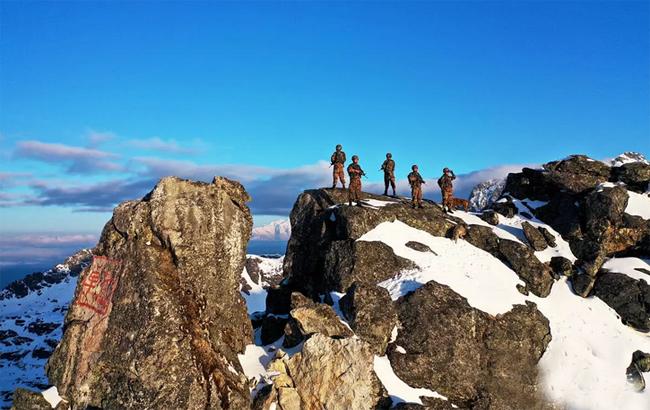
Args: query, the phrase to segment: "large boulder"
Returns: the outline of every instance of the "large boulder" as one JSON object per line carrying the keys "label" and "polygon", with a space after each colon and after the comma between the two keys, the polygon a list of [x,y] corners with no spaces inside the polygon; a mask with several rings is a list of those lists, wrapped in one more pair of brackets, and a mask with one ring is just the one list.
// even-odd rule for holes
{"label": "large boulder", "polygon": [[[423,209],[413,209],[407,202],[370,194],[363,193],[364,198],[387,202],[383,207],[367,207],[347,206],[347,192],[339,189],[317,189],[306,191],[299,196],[292,210],[290,218],[292,229],[292,235],[287,246],[287,251],[284,261],[284,273],[289,287],[315,298],[320,294],[333,290],[344,292],[354,281],[370,283],[390,277],[400,270],[412,265],[407,261],[392,255],[392,250],[378,243],[363,243],[356,241],[363,235],[381,223],[398,220],[415,228],[423,230],[435,236],[448,236],[456,225],[463,221],[444,213],[438,205],[426,202]],[[378,253],[373,260],[373,252]]]}
{"label": "large boulder", "polygon": [[505,239],[499,240],[499,251],[503,257],[511,267],[526,284],[529,290],[539,297],[546,297],[550,293],[554,280],[552,272],[549,266],[544,264],[537,259],[530,248],[518,242]]}
{"label": "large boulder", "polygon": [[546,239],[542,232],[525,220],[522,224],[523,231],[526,238],[531,247],[536,251],[541,251],[547,248],[548,246]]}
{"label": "large boulder", "polygon": [[372,241],[341,240],[331,242],[325,255],[324,274],[324,284],[326,289],[342,292],[356,282],[375,284],[391,278],[403,270],[412,269],[416,267],[411,261],[396,255],[390,247],[382,242]]}
{"label": "large boulder", "polygon": [[249,408],[251,403],[248,385],[237,357],[252,340],[252,330],[244,301],[238,289],[253,220],[246,203],[250,198],[240,183],[217,177],[209,184],[170,177],[162,179],[150,193],[141,200],[122,203],[115,210],[111,219],[104,228],[91,266],[80,275],[74,299],[66,318],[63,338],[47,365],[48,377],[73,408]]}
{"label": "large boulder", "polygon": [[374,356],[369,345],[361,340],[352,338],[334,339],[316,333],[304,343],[302,351],[290,357],[280,352],[269,368],[273,373],[273,385],[260,393],[256,399],[255,408],[265,410],[278,407],[284,410],[319,409],[363,410],[388,409],[391,402],[373,369]]}
{"label": "large boulder", "polygon": [[612,168],[612,180],[625,183],[629,189],[642,193],[647,191],[649,187],[650,177],[650,164],[642,162],[634,162],[632,163],[628,163],[621,166]]}
{"label": "large boulder", "polygon": [[617,312],[620,316],[622,321],[638,330],[645,332],[650,332],[650,287],[646,281],[634,279],[622,273],[607,272],[599,274],[593,287],[593,294],[601,299]]}
{"label": "large boulder", "polygon": [[352,331],[341,321],[334,311],[331,306],[321,303],[308,306],[303,306],[291,310],[290,314],[293,321],[297,324],[298,328],[303,336],[307,337],[315,333],[319,333],[331,337],[349,337],[353,335]]}
{"label": "large boulder", "polygon": [[465,298],[456,293],[448,287],[434,282],[429,282],[417,290],[398,300],[397,308],[401,327],[396,342],[403,350],[389,349],[389,357],[396,375],[412,387],[427,388],[446,396],[454,403],[467,405],[483,398],[492,404],[490,408],[508,409],[544,408],[544,401],[537,391],[537,364],[551,339],[549,323],[533,304],[518,305],[505,314],[494,317],[470,306]]}
{"label": "large boulder", "polygon": [[547,171],[547,177],[553,187],[559,190],[575,194],[583,193],[601,183],[608,181],[611,171],[609,166],[599,161],[594,160],[584,155],[573,155],[565,159],[544,164],[543,168]]}
{"label": "large boulder", "polygon": [[393,328],[397,325],[397,315],[388,291],[384,288],[372,284],[354,283],[340,301],[340,307],[355,334],[371,345],[375,354],[382,356],[385,352],[390,339]]}

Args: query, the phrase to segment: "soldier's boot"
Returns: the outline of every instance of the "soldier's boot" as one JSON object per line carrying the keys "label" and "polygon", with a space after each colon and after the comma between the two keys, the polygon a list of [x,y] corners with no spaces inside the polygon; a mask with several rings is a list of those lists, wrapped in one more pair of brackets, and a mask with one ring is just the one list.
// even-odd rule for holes
{"label": "soldier's boot", "polygon": [[422,209],[423,207],[421,203],[419,203],[418,206],[419,209]]}
{"label": "soldier's boot", "polygon": [[393,192],[392,196],[395,197],[396,197],[396,193],[394,188],[393,191]]}
{"label": "soldier's boot", "polygon": [[344,189],[346,189],[345,183],[342,183],[342,189],[346,190]]}
{"label": "soldier's boot", "polygon": [[388,193],[386,188],[383,194],[384,196],[388,196]]}

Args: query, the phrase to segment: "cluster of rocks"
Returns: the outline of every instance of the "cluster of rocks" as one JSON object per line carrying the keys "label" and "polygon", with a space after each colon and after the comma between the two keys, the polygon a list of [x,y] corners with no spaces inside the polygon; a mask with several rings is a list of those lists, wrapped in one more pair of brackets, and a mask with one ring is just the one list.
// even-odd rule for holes
{"label": "cluster of rocks", "polygon": [[[612,181],[625,183],[628,189],[646,190],[650,166],[626,164],[616,169],[579,155],[508,176],[503,197],[480,216],[492,226],[520,212],[512,199],[547,202],[524,215],[544,221],[569,241],[578,263],[560,257],[542,264],[534,252],[557,246],[551,233],[526,221],[522,226],[527,244],[498,237],[488,225],[469,225],[430,202],[417,212],[401,199],[380,207],[338,206],[347,201],[347,192],[335,189],[307,190],[298,197],[291,214],[292,233],[283,263],[284,278],[269,279],[266,311],[249,317],[240,290],[248,291],[240,276],[244,266],[254,283],[262,283],[258,263],[244,255],[252,226],[247,194],[240,184],[218,177],[210,184],[165,177],[144,199],[120,204],[104,229],[92,265],[80,274],[75,300],[66,318],[64,338],[48,362],[48,376],[65,400],[58,408],[244,408],[292,410],[306,408],[387,409],[393,404],[374,369],[375,356],[387,356],[396,375],[411,387],[434,390],[449,399],[422,398],[423,405],[402,403],[395,408],[538,409],[553,408],[539,393],[537,365],[552,337],[548,321],[534,304],[517,305],[504,314],[493,316],[471,306],[466,299],[447,286],[432,281],[393,301],[387,290],[377,284],[417,265],[399,256],[383,242],[358,240],[381,223],[397,220],[435,236],[464,240],[504,261],[525,282],[520,291],[546,297],[559,275],[570,276],[577,293],[598,295],[620,313],[623,320],[641,330],[648,329],[648,284],[600,269],[604,259],[614,255],[648,255],[649,234],[648,221],[625,214],[627,195],[625,187],[601,184]],[[279,348],[267,368],[268,380],[252,387],[237,358],[253,340],[254,327],[263,344]],[[628,377],[639,387],[648,363],[647,355],[638,351],[629,366]],[[15,407],[36,406],[39,398],[18,390]],[[419,252],[433,252],[427,245],[412,241],[406,245]],[[89,284],[99,289],[99,297],[85,291]]]}
{"label": "cluster of rocks", "polygon": [[[345,192],[339,190],[323,189],[305,191],[297,200],[291,215],[292,233],[284,263],[286,279],[278,286],[269,290],[266,317],[260,321],[263,344],[281,338],[285,349],[303,342],[302,351],[313,343],[341,346],[359,346],[359,360],[347,363],[346,354],[330,358],[339,369],[348,366],[356,375],[373,366],[368,355],[388,356],[396,374],[410,386],[434,390],[448,397],[448,401],[432,398],[424,399],[424,405],[402,404],[396,408],[471,408],[495,406],[499,408],[545,408],[546,402],[538,395],[536,365],[551,339],[548,321],[533,304],[516,307],[505,315],[494,317],[470,306],[467,300],[448,287],[432,282],[393,302],[388,291],[376,284],[404,270],[417,268],[412,262],[394,254],[391,248],[381,242],[357,240],[380,223],[397,220],[436,236],[455,238],[466,234],[465,238],[482,233],[485,247],[500,246],[511,258],[521,275],[529,274],[532,288],[546,295],[549,290],[536,285],[540,270],[553,280],[548,267],[540,263],[530,251],[523,252],[506,241],[501,241],[485,226],[467,226],[461,219],[445,214],[436,204],[428,203],[418,213],[401,201],[374,209],[335,206],[344,201]],[[298,400],[306,408],[330,408],[331,402],[310,402],[300,399],[292,363],[296,356],[282,355],[270,366],[277,374],[258,396],[255,408],[270,409],[272,403],[283,409],[298,409]],[[383,389],[366,387],[375,385],[373,377],[362,376],[363,387],[358,387],[359,392],[373,392],[363,402],[351,403],[355,396],[336,399],[349,404],[340,408],[371,409],[389,406]],[[318,387],[317,392],[337,390],[327,372],[322,377],[316,372],[305,377]],[[426,245],[411,241],[407,246],[421,252],[433,252]],[[328,304],[339,308],[345,325]],[[331,296],[345,292],[337,304]],[[512,333],[520,335],[513,340]]]}
{"label": "cluster of rocks", "polygon": [[[509,174],[504,191],[503,200],[492,205],[492,209],[506,217],[511,217],[519,211],[512,201],[513,198],[525,201],[544,201],[544,205],[529,209],[531,215],[546,223],[558,232],[569,242],[572,252],[578,259],[573,270],[579,274],[571,276],[575,292],[584,297],[593,295],[600,298],[618,312],[624,322],[642,331],[650,331],[650,289],[646,281],[632,279],[620,273],[606,271],[602,266],[607,258],[621,256],[650,257],[650,221],[625,213],[629,198],[628,191],[647,195],[650,178],[650,164],[644,161],[628,162],[614,167],[581,155],[575,155],[560,161],[549,162],[540,169],[525,168],[519,173]],[[547,246],[552,246],[544,232],[538,232],[532,225],[524,223],[524,234],[534,250],[543,250]],[[564,261],[562,271],[569,271]]]}

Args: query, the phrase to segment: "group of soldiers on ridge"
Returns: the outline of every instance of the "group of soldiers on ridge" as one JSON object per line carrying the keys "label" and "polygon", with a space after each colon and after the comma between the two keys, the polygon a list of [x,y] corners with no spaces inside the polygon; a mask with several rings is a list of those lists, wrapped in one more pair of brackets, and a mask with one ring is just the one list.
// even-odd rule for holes
{"label": "group of soldiers on ridge", "polygon": [[[350,180],[348,188],[348,196],[349,206],[354,202],[361,207],[361,177],[366,175],[359,163],[359,157],[355,154],[352,158],[352,163],[348,165],[347,170]],[[456,177],[453,171],[446,167],[443,170],[443,175],[437,180],[442,193],[442,204],[444,212],[453,212],[453,181]],[[340,143],[336,148],[335,152],[331,156],[331,167],[333,167],[333,181],[332,188],[336,188],[339,181],[341,182],[343,189],[345,189],[345,163],[347,159]],[[411,165],[412,172],[408,174],[407,178],[411,188],[412,204],[412,208],[422,208],[422,185],[426,183],[420,174],[418,165]],[[386,153],[386,159],[381,166],[380,170],[384,172],[384,181],[385,189],[383,195],[388,195],[389,185],[392,189],[392,196],[396,196],[396,187],[394,171],[395,169],[395,162],[392,158],[392,153]]]}

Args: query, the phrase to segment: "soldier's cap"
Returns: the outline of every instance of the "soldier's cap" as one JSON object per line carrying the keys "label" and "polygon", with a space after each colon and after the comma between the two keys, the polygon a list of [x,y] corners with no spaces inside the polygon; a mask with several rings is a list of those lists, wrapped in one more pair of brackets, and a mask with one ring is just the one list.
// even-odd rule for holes
{"label": "soldier's cap", "polygon": [[337,144],[336,147],[337,151],[338,150],[342,149],[342,145],[341,144]]}
{"label": "soldier's cap", "polygon": [[392,154],[391,153],[387,153],[386,156],[386,157],[391,158],[392,156]]}
{"label": "soldier's cap", "polygon": [[418,166],[416,165],[412,165],[412,170],[418,169]]}
{"label": "soldier's cap", "polygon": [[357,155],[353,155],[352,158],[352,160],[356,159],[360,159],[359,158]]}
{"label": "soldier's cap", "polygon": [[451,170],[449,168],[445,167],[443,170],[443,172],[448,172]]}

